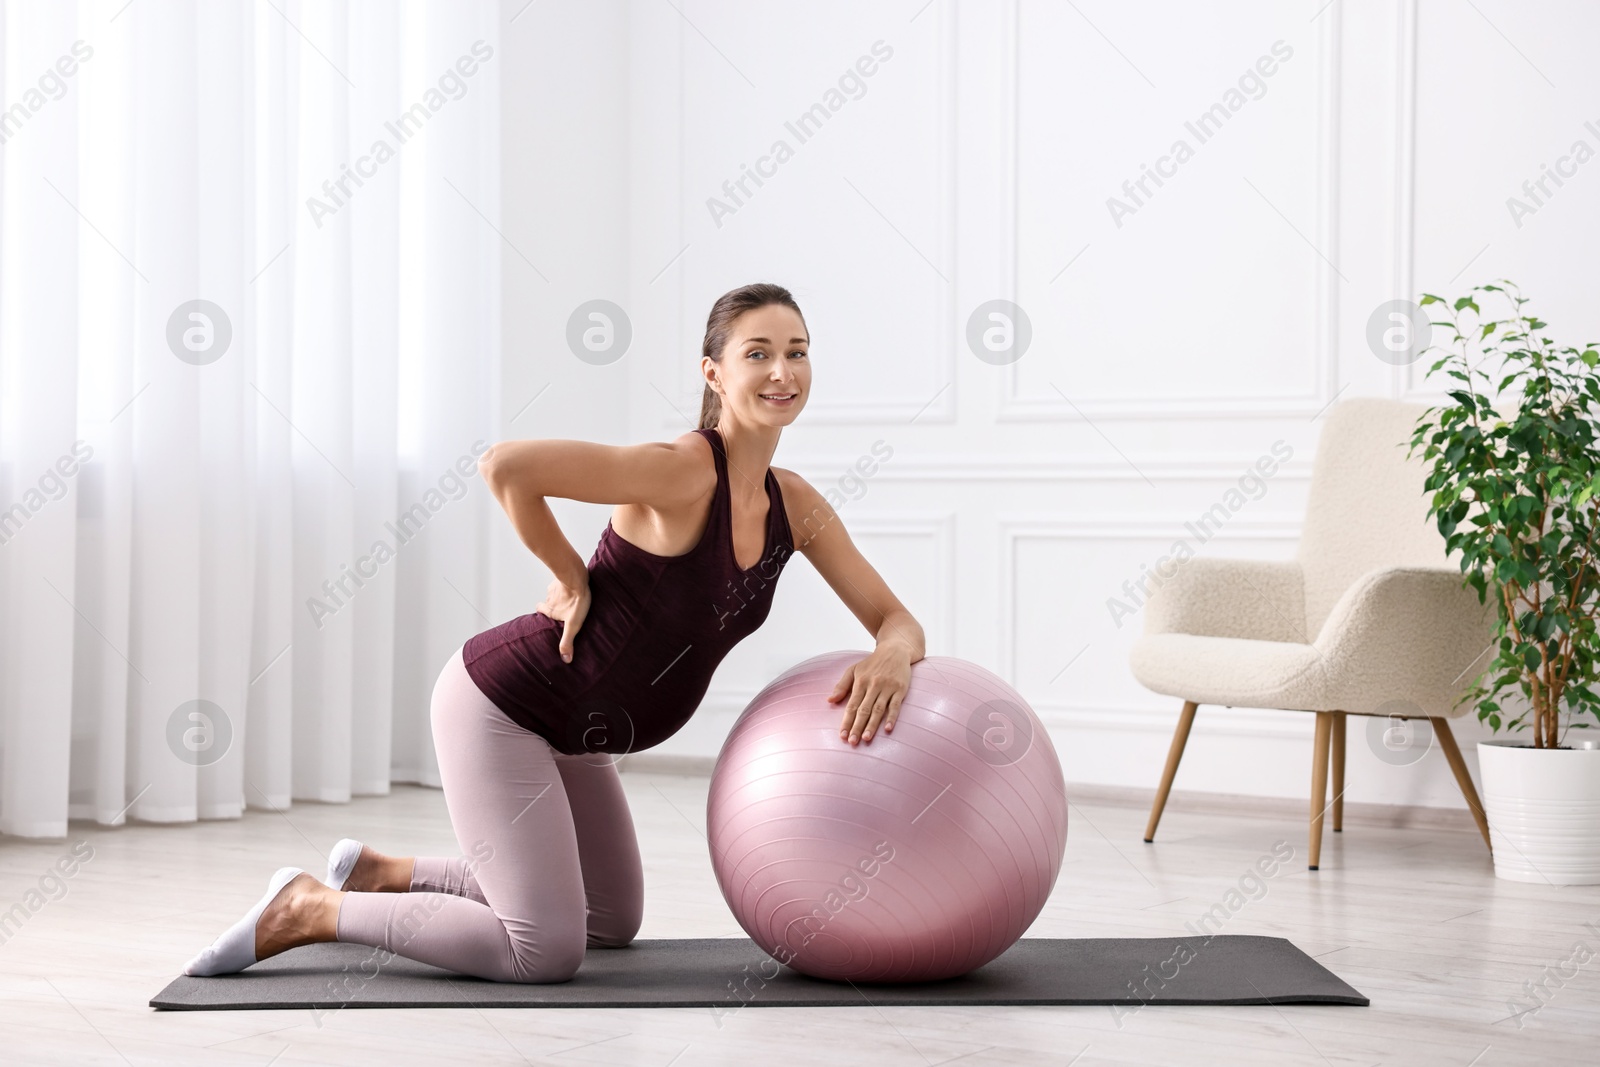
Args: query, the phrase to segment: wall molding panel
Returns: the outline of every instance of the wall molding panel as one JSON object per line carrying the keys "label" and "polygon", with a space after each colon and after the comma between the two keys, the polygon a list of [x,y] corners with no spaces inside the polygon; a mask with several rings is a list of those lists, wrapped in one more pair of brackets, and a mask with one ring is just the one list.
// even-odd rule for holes
{"label": "wall molding panel", "polygon": [[[1100,754],[1073,772],[1109,788],[1153,788],[1181,702],[1142,690],[1125,664],[1141,618],[1116,626],[1095,599],[1111,568],[1153,561],[1184,536],[1200,555],[1285,559],[1296,553],[1322,416],[1339,400],[1367,394],[1431,403],[1416,367],[1376,363],[1364,333],[1371,306],[1411,291],[1467,238],[1441,229],[1461,208],[1417,181],[1434,177],[1440,148],[1457,133],[1421,72],[1463,80],[1438,59],[1465,43],[1505,62],[1496,82],[1549,89],[1473,12],[1446,27],[1425,0],[1299,10],[1255,0],[1196,13],[1175,4],[1185,40],[1167,46],[1127,7],[958,2],[901,12],[828,0],[788,31],[797,95],[752,68],[747,85],[706,43],[740,54],[753,31],[747,18],[695,1],[638,16],[633,60],[677,93],[632,99],[629,281],[638,349],[615,369],[635,440],[673,438],[699,410],[698,341],[711,285],[767,277],[793,287],[819,333],[818,391],[774,459],[823,491],[843,493],[842,523],[925,625],[930,649],[988,665],[1031,700],[1066,762],[1080,739]],[[702,186],[762,140],[878,37],[893,43],[896,58],[818,137],[713,236]],[[1204,708],[1192,744],[1227,745],[1226,763],[1191,781],[1305,803],[1313,716],[1262,709]],[[1279,38],[1294,46],[1294,59],[1187,168],[1118,232],[1106,218],[1104,198],[1230,86]],[[666,744],[663,759],[712,759],[725,729],[795,637],[765,630],[749,638],[759,650],[713,682],[697,725]],[[1052,362],[983,363],[967,350],[966,317],[994,297],[1037,303],[1035,344],[1065,369],[1051,386]],[[1377,775],[1369,801],[1461,806],[1449,769],[1432,761],[1385,778],[1352,740],[1350,772]],[[1293,456],[1204,545],[1184,529],[1248,474],[1275,438],[1293,444]],[[847,476],[879,436],[895,447],[859,484]],[[915,319],[894,327],[910,347],[885,347],[883,317],[912,307]],[[1103,365],[1072,364],[1066,348],[1100,348]],[[861,366],[821,360],[821,334]],[[1052,686],[1044,682],[1088,641],[1087,656]],[[731,122],[746,130],[728,146],[711,135]],[[1051,289],[1045,283],[1086,246],[1090,251]],[[1574,78],[1576,52],[1548,59]],[[1461,744],[1470,761],[1474,723],[1462,722]],[[1173,289],[1210,263],[1190,292]],[[1551,219],[1581,198],[1565,192]],[[1539,216],[1539,240],[1559,229]]]}
{"label": "wall molding panel", "polygon": [[[1338,237],[1341,225],[1339,188],[1341,99],[1340,19],[1322,18],[1317,26],[1317,95],[1314,117],[1317,129],[1316,249],[1319,249],[1306,352],[1306,388],[1279,395],[1245,395],[1169,397],[1152,396],[1146,388],[1122,395],[1067,399],[1060,395],[1022,395],[1020,360],[1004,367],[1000,376],[997,422],[1087,422],[1094,418],[1141,419],[1309,418],[1321,412],[1339,392],[1339,306]],[[1022,109],[1020,0],[1012,0],[1000,7],[1009,54],[1009,79],[1003,124],[1008,134],[1008,151],[1001,156],[1003,203],[1007,220],[1000,237],[1004,243],[1002,293],[1019,304],[1019,235],[1022,222],[1018,188],[1021,144],[1017,117]],[[1147,385],[1142,375],[1130,375],[1130,384]]]}
{"label": "wall molding panel", "polygon": [[[957,5],[941,4],[930,7],[923,16],[933,21],[936,59],[931,96],[935,113],[936,199],[940,221],[937,246],[928,250],[945,279],[929,272],[939,336],[944,337],[937,349],[938,369],[930,374],[926,368],[903,376],[907,384],[915,387],[935,382],[955,383],[962,331],[956,318],[955,281],[957,259],[957,231],[956,172],[959,137],[957,122]],[[955,423],[957,406],[955,391],[946,387],[933,394],[921,389],[898,396],[879,395],[857,398],[811,398],[803,415],[811,425],[879,425],[885,423],[932,425]],[[684,286],[685,272],[678,269],[678,313],[681,321],[701,325],[707,310],[698,294],[689,295]],[[677,361],[681,394],[693,397],[696,413],[703,386],[696,359]],[[688,211],[704,209],[689,194],[678,200],[676,247],[692,249]],[[701,41],[697,31],[685,17],[677,20],[677,43],[680,53]],[[680,98],[677,152],[680,162],[685,155],[687,114]],[[655,429],[683,431],[682,421],[658,410]],[[848,106],[838,121],[860,120],[861,116],[847,115]],[[720,116],[706,115],[704,121],[717,122]]]}

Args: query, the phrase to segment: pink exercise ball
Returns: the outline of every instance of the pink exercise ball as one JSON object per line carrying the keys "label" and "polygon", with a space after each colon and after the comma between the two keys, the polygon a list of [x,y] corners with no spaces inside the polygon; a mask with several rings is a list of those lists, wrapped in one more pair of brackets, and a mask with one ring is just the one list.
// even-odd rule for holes
{"label": "pink exercise ball", "polygon": [[780,963],[812,977],[861,983],[922,982],[956,977],[993,960],[1011,946],[1037,918],[1059,875],[1067,836],[1067,802],[1058,758],[1043,725],[1022,697],[999,677],[975,664],[951,657],[927,657],[912,665],[910,686],[892,731],[852,746],[838,737],[845,705],[826,700],[846,668],[867,653],[840,650],[806,659],[771,681],[744,709],[721,749],[710,783],[707,814],[708,837],[715,876],[733,915],[753,941]]}

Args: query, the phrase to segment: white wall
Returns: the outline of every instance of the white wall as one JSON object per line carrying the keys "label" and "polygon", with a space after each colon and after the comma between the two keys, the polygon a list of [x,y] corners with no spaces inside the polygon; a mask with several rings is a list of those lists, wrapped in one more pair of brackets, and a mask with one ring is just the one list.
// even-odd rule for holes
{"label": "white wall", "polygon": [[[502,438],[578,438],[619,443],[629,439],[627,409],[628,363],[599,367],[574,359],[564,341],[566,322],[574,307],[597,296],[626,304],[630,274],[628,234],[628,130],[631,122],[626,41],[629,35],[628,4],[504,0],[501,6],[502,90],[502,200],[499,225],[502,235]],[[488,613],[495,624],[530,611],[543,597],[551,575],[525,548],[496,506],[493,544],[497,569]],[[587,560],[609,516],[610,508],[556,499],[551,507],[575,547]]]}
{"label": "white wall", "polygon": [[[1339,396],[1420,398],[1421,364],[1392,368],[1367,348],[1367,318],[1382,301],[1512,276],[1536,299],[1535,309],[1571,341],[1596,335],[1592,243],[1600,200],[1600,162],[1586,166],[1519,227],[1505,201],[1580,138],[1600,149],[1600,79],[1582,50],[1600,28],[1600,8],[1397,0],[1163,4],[991,2],[760,4],[682,0],[667,4],[537,4],[506,30],[505,231],[550,277],[544,282],[508,251],[505,271],[506,417],[547,381],[552,389],[506,433],[616,441],[664,439],[689,429],[699,407],[698,353],[706,313],[717,294],[752,280],[774,280],[795,292],[813,333],[814,396],[774,461],[853,497],[840,513],[852,536],[926,628],[929,654],[962,656],[1015,683],[1048,724],[1070,781],[1154,786],[1179,704],[1141,689],[1126,658],[1143,619],[1114,624],[1105,604],[1280,440],[1294,455],[1201,552],[1288,559],[1295,549],[1321,413]],[[800,556],[788,567],[767,625],[728,656],[698,716],[657,752],[713,755],[744,702],[774,673],[820,650],[871,647],[869,637]],[[1308,788],[1312,716],[1301,713],[1202,708],[1177,788],[1303,798]],[[1441,755],[1395,769],[1366,750],[1366,719],[1351,720],[1349,800],[1462,807]],[[626,357],[605,368],[579,362],[562,343],[567,313],[597,295],[624,306],[635,333]],[[1007,367],[978,360],[964,341],[968,315],[995,297],[1017,301],[1033,322],[1032,347]],[[893,52],[804,144],[785,125],[820,100],[880,40]],[[513,540],[502,540],[501,618],[531,609],[548,578]],[[794,153],[720,221],[706,205],[781,139]],[[1204,143],[1187,128],[1265,56],[1271,73]],[[1182,138],[1194,152],[1118,220],[1106,203]],[[610,509],[561,504],[570,539],[587,558]],[[847,473],[880,440],[894,453],[861,483]],[[1455,722],[1465,752],[1488,730],[1470,716]]]}

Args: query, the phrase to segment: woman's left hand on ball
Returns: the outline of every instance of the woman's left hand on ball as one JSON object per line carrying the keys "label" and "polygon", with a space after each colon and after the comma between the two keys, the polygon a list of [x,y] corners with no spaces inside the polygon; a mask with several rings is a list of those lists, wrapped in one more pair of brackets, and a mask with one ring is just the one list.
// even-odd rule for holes
{"label": "woman's left hand on ball", "polygon": [[901,703],[909,689],[911,674],[909,658],[906,654],[890,650],[878,650],[847,668],[828,698],[830,703],[849,697],[840,729],[840,738],[856,745],[861,740],[869,742],[880,724],[890,733]]}

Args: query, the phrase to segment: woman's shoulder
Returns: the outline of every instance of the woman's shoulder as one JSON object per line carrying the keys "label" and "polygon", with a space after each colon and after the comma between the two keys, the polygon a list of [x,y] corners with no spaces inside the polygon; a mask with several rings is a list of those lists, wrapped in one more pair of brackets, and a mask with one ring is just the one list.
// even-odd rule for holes
{"label": "woman's shoulder", "polygon": [[810,532],[827,523],[833,514],[833,510],[821,493],[805,479],[794,471],[774,466],[772,470],[778,483],[786,517],[797,550],[803,549],[810,536]]}
{"label": "woman's shoulder", "polygon": [[712,432],[704,429],[696,429],[683,432],[677,437],[663,443],[667,446],[697,454],[712,455],[714,450],[711,440]]}
{"label": "woman's shoulder", "polygon": [[706,433],[690,430],[671,440],[652,442],[651,447],[670,449],[693,460],[686,465],[693,471],[681,471],[673,475],[683,479],[683,491],[672,505],[650,504],[640,501],[619,502],[612,508],[611,527],[622,539],[660,555],[675,555],[674,547],[680,539],[673,531],[693,528],[703,530],[708,518],[708,502],[715,494],[719,485],[714,454]]}

